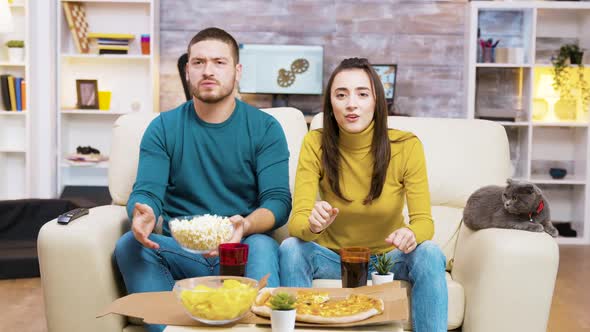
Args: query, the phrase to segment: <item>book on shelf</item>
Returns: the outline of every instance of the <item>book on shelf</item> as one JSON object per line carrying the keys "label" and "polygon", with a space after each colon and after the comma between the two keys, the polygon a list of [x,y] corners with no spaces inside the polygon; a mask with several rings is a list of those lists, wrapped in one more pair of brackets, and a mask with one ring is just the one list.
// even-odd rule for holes
{"label": "book on shelf", "polygon": [[124,55],[128,54],[128,51],[126,50],[114,50],[104,49],[100,49],[99,52],[100,55],[107,54],[124,54]]}
{"label": "book on shelf", "polygon": [[10,98],[8,86],[8,77],[11,75],[0,75],[0,90],[2,98],[3,105],[5,111],[10,111],[11,109]]}
{"label": "book on shelf", "polygon": [[26,109],[26,84],[23,78],[18,77],[14,77],[11,75],[0,75],[0,92],[2,101],[5,111],[22,111]]}
{"label": "book on shelf", "polygon": [[27,96],[26,91],[26,82],[24,78],[21,81],[21,86],[20,84],[21,90],[21,110],[23,111],[27,110],[26,97]]}
{"label": "book on shelf", "polygon": [[10,100],[11,109],[12,111],[16,111],[16,96],[15,89],[14,78],[13,76],[9,76],[8,79],[8,84]]}
{"label": "book on shelf", "polygon": [[116,33],[101,33],[92,32],[88,33],[87,37],[91,39],[106,39],[123,40],[132,41],[135,37],[136,36],[132,34]]}

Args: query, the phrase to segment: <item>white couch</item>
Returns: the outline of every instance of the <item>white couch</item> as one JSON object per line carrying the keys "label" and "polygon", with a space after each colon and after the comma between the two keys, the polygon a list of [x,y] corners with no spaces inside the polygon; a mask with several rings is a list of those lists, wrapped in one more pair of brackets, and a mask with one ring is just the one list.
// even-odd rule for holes
{"label": "white couch", "polygon": [[[447,256],[449,271],[447,275],[449,290],[449,329],[460,327],[467,332],[545,331],[547,324],[558,264],[558,246],[548,234],[496,229],[473,232],[460,225],[462,210],[470,194],[479,187],[491,184],[503,185],[510,172],[508,141],[503,126],[487,121],[454,119],[389,117],[389,127],[412,131],[421,139],[425,148],[432,202],[432,211],[435,222],[435,242],[439,244]],[[125,206],[135,180],[140,140],[144,130],[155,115],[129,114],[119,118],[114,125],[109,176],[109,188],[115,204],[93,208],[88,215],[77,220],[68,226],[57,225],[55,219],[44,225],[39,234],[38,247],[48,326],[49,332],[66,332],[143,331],[142,327],[130,324],[127,319],[113,314],[97,320],[95,315],[113,300],[125,295],[125,290],[113,260],[113,249],[118,238],[129,229]],[[286,134],[291,156],[289,164],[290,184],[292,190],[300,146],[307,129],[302,113],[292,107],[264,110],[279,120]],[[338,286],[339,282],[316,279],[314,286]],[[287,235],[285,227],[274,234],[279,242]],[[311,129],[321,126],[321,114],[312,120]]]}

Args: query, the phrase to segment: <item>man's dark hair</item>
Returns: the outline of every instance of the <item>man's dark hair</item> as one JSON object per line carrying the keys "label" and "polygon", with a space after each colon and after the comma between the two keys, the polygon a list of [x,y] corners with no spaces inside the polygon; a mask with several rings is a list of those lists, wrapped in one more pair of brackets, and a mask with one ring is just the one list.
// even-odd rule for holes
{"label": "man's dark hair", "polygon": [[232,50],[232,54],[235,61],[235,65],[239,63],[239,48],[237,43],[235,39],[228,33],[222,29],[214,27],[210,27],[200,31],[192,38],[188,45],[187,53],[190,60],[190,50],[193,45],[199,42],[206,40],[217,40],[225,43],[229,45]]}

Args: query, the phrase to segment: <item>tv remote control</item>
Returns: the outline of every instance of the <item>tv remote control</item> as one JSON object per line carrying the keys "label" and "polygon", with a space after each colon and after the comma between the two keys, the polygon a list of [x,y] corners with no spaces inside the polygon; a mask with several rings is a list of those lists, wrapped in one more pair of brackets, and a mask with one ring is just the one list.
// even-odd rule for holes
{"label": "tv remote control", "polygon": [[82,216],[89,214],[89,210],[86,208],[77,208],[63,214],[58,217],[57,221],[59,224],[66,225],[70,223],[72,221]]}

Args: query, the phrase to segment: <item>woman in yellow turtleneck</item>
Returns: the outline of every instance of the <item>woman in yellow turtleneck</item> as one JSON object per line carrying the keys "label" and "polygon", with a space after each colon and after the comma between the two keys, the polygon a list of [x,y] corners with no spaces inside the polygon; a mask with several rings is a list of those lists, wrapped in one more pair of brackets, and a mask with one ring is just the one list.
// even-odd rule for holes
{"label": "woman in yellow turtleneck", "polygon": [[[433,237],[434,227],[431,215],[427,174],[423,148],[419,139],[411,133],[387,128],[387,108],[381,81],[366,59],[345,59],[332,73],[325,91],[323,129],[310,131],[306,136],[301,149],[296,178],[293,208],[289,228],[290,236],[280,245],[280,285],[291,287],[311,287],[312,279],[340,279],[341,275],[339,249],[354,246],[370,247],[373,261],[376,254],[385,254],[397,262],[392,269],[396,278],[412,282],[412,318],[414,331],[434,332],[447,330],[447,286],[445,278],[445,258],[438,246],[429,240]],[[409,225],[405,225],[402,211],[406,199],[410,218]],[[316,201],[319,192],[320,201]]]}

